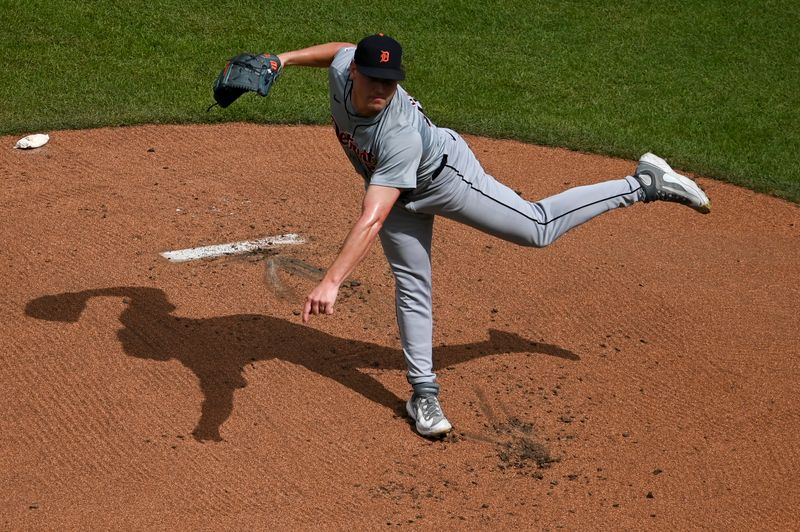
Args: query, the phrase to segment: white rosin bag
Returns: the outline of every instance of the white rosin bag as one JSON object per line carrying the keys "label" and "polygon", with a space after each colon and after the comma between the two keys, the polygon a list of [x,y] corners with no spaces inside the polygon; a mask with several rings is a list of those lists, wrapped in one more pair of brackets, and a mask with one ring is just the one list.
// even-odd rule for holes
{"label": "white rosin bag", "polygon": [[33,134],[25,137],[16,142],[15,148],[20,149],[29,149],[41,147],[49,141],[49,134]]}

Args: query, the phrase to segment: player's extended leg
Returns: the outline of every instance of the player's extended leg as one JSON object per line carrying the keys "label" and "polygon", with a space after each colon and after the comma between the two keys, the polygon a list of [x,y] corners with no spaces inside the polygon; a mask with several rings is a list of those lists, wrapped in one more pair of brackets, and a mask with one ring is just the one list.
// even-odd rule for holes
{"label": "player's extended leg", "polygon": [[416,421],[416,430],[427,437],[448,432],[452,428],[441,409],[438,399],[439,388],[433,368],[432,353],[432,294],[430,253],[434,216],[410,213],[397,204],[386,220],[380,232],[381,241],[385,254],[395,276],[397,320],[404,354],[408,369],[407,379],[415,391],[406,406],[409,415]]}
{"label": "player's extended leg", "polygon": [[513,191],[487,174],[461,137],[452,132],[447,148],[448,161],[444,170],[428,188],[406,205],[413,212],[424,212],[442,215],[501,238],[521,245],[540,247],[548,245],[569,230],[610,209],[631,205],[639,199],[641,186],[634,178],[609,181],[587,186],[577,187],[537,202],[528,202]]}
{"label": "player's extended leg", "polygon": [[549,245],[569,230],[611,209],[630,206],[639,199],[639,186],[632,178],[610,181],[574,188],[536,202],[528,202],[501,183],[485,173],[471,182],[463,181],[456,185],[463,190],[457,192],[462,198],[462,203],[452,210],[447,206],[441,210],[439,214],[515,243],[526,246],[543,247]]}
{"label": "player's extended leg", "polygon": [[[639,200],[668,199],[685,203],[702,212],[709,200],[689,179],[674,173],[662,160],[648,154],[653,160],[643,158],[639,166],[640,173],[658,174],[649,181],[661,186],[681,187],[679,183],[670,179],[674,176],[697,188],[683,195],[671,189],[670,193],[678,199],[656,197],[639,178],[630,177],[574,188],[536,202],[528,202],[485,172],[471,151],[460,137],[454,134],[448,146],[448,161],[446,167],[431,185],[411,198],[406,207],[413,212],[440,214],[488,233],[521,245],[541,247],[548,245],[571,229],[611,209],[629,206]],[[679,200],[692,200],[695,205]]]}

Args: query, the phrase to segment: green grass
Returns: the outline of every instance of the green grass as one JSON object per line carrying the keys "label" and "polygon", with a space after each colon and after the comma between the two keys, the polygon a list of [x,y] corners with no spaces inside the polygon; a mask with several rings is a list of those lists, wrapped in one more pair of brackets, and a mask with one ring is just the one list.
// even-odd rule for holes
{"label": "green grass", "polygon": [[678,167],[800,202],[800,166],[794,161],[800,147],[800,9],[793,1],[698,1],[530,2],[417,1],[401,3],[296,1],[292,2],[203,2],[192,0],[75,2],[62,0],[0,1],[0,50],[5,66],[0,88],[0,133],[133,124],[244,121],[271,123],[329,123],[325,71],[289,68],[267,100],[248,95],[227,109],[204,110],[212,102],[210,85],[227,57],[241,51],[281,51],[333,40],[354,40],[380,30],[404,43],[408,76],[404,86],[424,103],[433,121],[462,131],[632,158],[651,149]]}

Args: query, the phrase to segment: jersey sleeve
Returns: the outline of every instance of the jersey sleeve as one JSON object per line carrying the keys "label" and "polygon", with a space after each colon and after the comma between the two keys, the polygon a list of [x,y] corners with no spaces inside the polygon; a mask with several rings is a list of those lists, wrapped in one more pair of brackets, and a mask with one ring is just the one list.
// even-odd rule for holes
{"label": "jersey sleeve", "polygon": [[408,130],[385,139],[377,158],[377,165],[369,180],[369,184],[387,186],[402,189],[412,189],[417,187],[417,172],[420,164],[422,153],[422,142],[418,133]]}
{"label": "jersey sleeve", "polygon": [[335,55],[331,64],[330,69],[334,70],[338,72],[343,72],[347,70],[354,57],[355,49],[354,47],[344,47],[339,49]]}

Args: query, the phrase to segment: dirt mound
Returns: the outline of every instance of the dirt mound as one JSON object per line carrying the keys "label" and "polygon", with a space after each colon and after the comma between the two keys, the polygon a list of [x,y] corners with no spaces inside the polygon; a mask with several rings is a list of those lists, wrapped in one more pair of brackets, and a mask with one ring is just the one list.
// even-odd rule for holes
{"label": "dirt mound", "polygon": [[[391,273],[377,245],[340,294],[336,314],[302,326],[299,314],[304,296],[333,258],[358,212],[362,188],[329,128],[236,125],[145,127],[53,132],[49,145],[34,151],[12,150],[15,138],[0,137],[1,224],[3,295],[0,319],[2,452],[0,456],[0,522],[5,529],[104,528],[378,527],[383,526],[589,528],[611,522],[615,528],[797,528],[800,492],[791,475],[798,467],[800,312],[800,212],[796,205],[701,178],[715,206],[709,217],[672,204],[639,205],[602,216],[542,250],[519,248],[440,218],[434,236],[435,357],[445,410],[457,430],[442,441],[419,439],[403,413],[408,391],[396,327]],[[503,141],[467,138],[487,170],[529,199],[629,173],[636,163]],[[297,232],[307,243],[226,259],[170,263],[159,252]]]}

